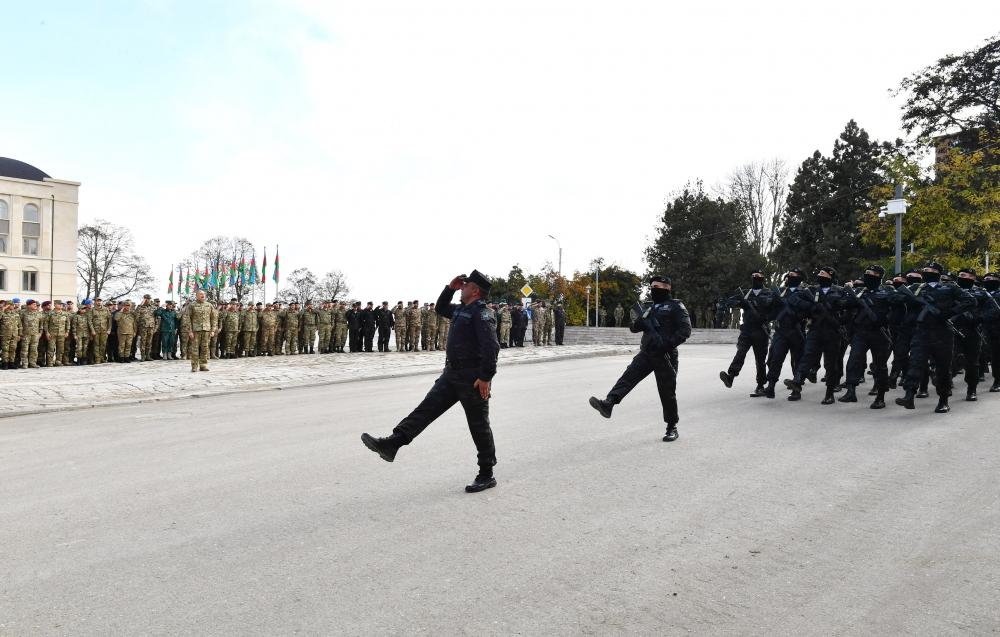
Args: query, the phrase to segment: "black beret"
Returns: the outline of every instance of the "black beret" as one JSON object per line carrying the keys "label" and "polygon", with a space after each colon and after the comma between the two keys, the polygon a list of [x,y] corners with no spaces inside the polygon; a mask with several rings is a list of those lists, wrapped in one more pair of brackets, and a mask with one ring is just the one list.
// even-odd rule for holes
{"label": "black beret", "polygon": [[834,268],[829,266],[824,266],[819,268],[818,273],[826,273],[832,278],[836,276],[836,272]]}
{"label": "black beret", "polygon": [[988,272],[983,275],[984,280],[986,278],[1000,278],[1000,274],[996,272]]}
{"label": "black beret", "polygon": [[925,269],[931,269],[935,270],[940,273],[944,273],[946,269],[941,263],[932,261],[925,264]]}
{"label": "black beret", "polygon": [[473,269],[471,274],[463,278],[467,282],[471,282],[478,286],[484,295],[490,292],[491,286],[491,282],[487,276],[475,269]]}
{"label": "black beret", "polygon": [[651,284],[655,282],[658,282],[666,284],[673,284],[670,278],[666,276],[662,275],[654,275],[650,277],[649,282]]}
{"label": "black beret", "polygon": [[802,277],[804,276],[804,272],[800,269],[802,268],[794,267],[796,268],[790,268],[789,271],[790,273],[794,273]]}
{"label": "black beret", "polygon": [[880,276],[884,276],[886,270],[881,266],[876,264],[872,264],[865,269],[877,272]]}
{"label": "black beret", "polygon": [[974,269],[968,268],[963,268],[959,270],[959,273],[963,273],[970,274],[974,277],[976,276],[976,273]]}

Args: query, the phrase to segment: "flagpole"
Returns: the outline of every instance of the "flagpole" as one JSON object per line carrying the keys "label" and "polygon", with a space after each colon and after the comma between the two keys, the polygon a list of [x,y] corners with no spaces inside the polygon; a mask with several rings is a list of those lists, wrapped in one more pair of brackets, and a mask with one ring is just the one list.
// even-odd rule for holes
{"label": "flagpole", "polygon": [[[171,291],[170,289],[171,295],[171,301],[175,300],[174,299],[174,286],[171,282]],[[171,280],[173,277],[173,265],[171,265]]]}
{"label": "flagpole", "polygon": [[263,293],[263,303],[267,306],[266,287],[266,245],[264,248],[264,261],[263,266],[265,271],[262,273]]}

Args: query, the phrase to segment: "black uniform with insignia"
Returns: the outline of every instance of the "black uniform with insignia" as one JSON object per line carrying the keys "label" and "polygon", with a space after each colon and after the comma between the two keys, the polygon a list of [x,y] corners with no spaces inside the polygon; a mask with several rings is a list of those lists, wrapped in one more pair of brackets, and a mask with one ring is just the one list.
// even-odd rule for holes
{"label": "black uniform with insignia", "polygon": [[[953,367],[953,372],[957,375],[959,368],[964,368],[967,391],[966,399],[972,401],[977,400],[977,387],[980,375],[980,363],[982,344],[985,333],[983,329],[983,320],[987,302],[990,303],[990,296],[984,288],[976,286],[976,274],[974,270],[963,268],[955,280],[956,284],[972,296],[976,305],[955,317],[954,322],[961,334],[956,340],[956,352],[961,353],[962,365]],[[966,277],[960,276],[966,273]]]}
{"label": "black uniform with insignia", "polygon": [[775,398],[774,388],[780,377],[785,358],[790,354],[793,373],[798,369],[803,351],[805,337],[802,325],[811,310],[812,297],[808,289],[801,287],[802,271],[795,267],[786,276],[786,286],[778,290],[774,290],[775,302],[772,309],[775,329],[768,354],[767,364],[768,370],[768,385],[764,394],[769,398]]}
{"label": "black uniform with insignia", "polygon": [[[864,276],[865,287],[848,294],[846,301],[847,308],[855,310],[852,320],[850,351],[847,366],[847,392],[840,402],[856,402],[856,386],[861,383],[865,376],[868,350],[872,352],[874,383],[877,397],[870,407],[874,409],[885,408],[884,395],[889,389],[887,360],[893,344],[888,326],[892,307],[889,302],[894,293],[893,287],[881,285],[884,269],[877,265],[869,265]],[[867,271],[878,273],[871,276]]]}
{"label": "black uniform with insignia", "polygon": [[792,380],[785,383],[792,390],[788,400],[797,400],[800,396],[801,387],[806,378],[812,379],[819,367],[821,355],[825,373],[826,393],[821,404],[830,404],[834,402],[833,394],[842,377],[844,344],[846,340],[846,332],[840,318],[845,306],[849,292],[844,288],[834,284],[835,272],[832,268],[826,267],[820,269],[817,275],[817,284],[808,290],[811,296],[810,317],[810,325],[805,337],[803,353]]}
{"label": "black uniform with insignia", "polygon": [[983,326],[987,341],[989,365],[993,376],[993,383],[989,392],[1000,392],[1000,273],[990,272],[983,276],[983,286],[989,296],[984,304],[983,315]]}
{"label": "black uniform with insignia", "polygon": [[728,308],[739,307],[743,310],[737,346],[737,351],[726,372],[720,372],[720,377],[727,387],[731,387],[734,378],[740,373],[745,361],[746,354],[752,349],[754,355],[756,374],[756,390],[750,395],[755,397],[764,395],[767,378],[766,362],[768,346],[770,339],[770,321],[776,301],[776,296],[773,290],[764,287],[764,273],[758,269],[751,274],[751,288],[744,293],[730,299],[727,304]]}

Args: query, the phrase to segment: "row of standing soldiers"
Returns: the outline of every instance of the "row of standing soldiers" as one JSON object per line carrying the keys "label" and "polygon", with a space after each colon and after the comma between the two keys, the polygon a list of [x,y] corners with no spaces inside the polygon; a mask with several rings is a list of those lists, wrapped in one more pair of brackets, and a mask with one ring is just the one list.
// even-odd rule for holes
{"label": "row of standing soldiers", "polygon": [[499,304],[490,303],[485,306],[497,325],[497,336],[501,348],[516,347],[524,347],[524,341],[530,320],[532,331],[532,341],[535,346],[547,346],[552,344],[554,338],[555,345],[563,345],[566,322],[566,313],[561,302],[554,303],[538,300],[531,303],[526,309],[521,302],[510,305],[504,301]]}
{"label": "row of standing soldiers", "polygon": [[[992,367],[994,381],[990,392],[1000,391],[1000,275],[991,271],[978,280],[975,271],[966,267],[952,277],[940,263],[932,262],[920,270],[897,274],[886,283],[882,266],[870,265],[852,288],[836,285],[834,268],[820,268],[814,286],[805,285],[802,270],[795,268],[785,274],[785,285],[778,289],[764,287],[764,272],[752,272],[751,288],[731,299],[731,304],[744,309],[736,355],[728,369],[719,375],[728,388],[741,370],[747,351],[754,350],[757,388],[751,395],[772,398],[786,357],[791,356],[792,378],[784,380],[791,401],[800,400],[805,381],[815,382],[822,358],[826,389],[822,404],[833,404],[835,392],[847,390],[838,402],[857,402],[856,387],[863,382],[869,368],[874,380],[872,409],[883,409],[885,393],[901,384],[906,393],[894,402],[908,409],[914,409],[914,398],[927,397],[928,382],[933,382],[939,400],[935,412],[948,412],[953,377],[965,370],[966,401],[977,401],[977,385],[985,380],[986,367]],[[843,360],[849,349],[845,383]]]}

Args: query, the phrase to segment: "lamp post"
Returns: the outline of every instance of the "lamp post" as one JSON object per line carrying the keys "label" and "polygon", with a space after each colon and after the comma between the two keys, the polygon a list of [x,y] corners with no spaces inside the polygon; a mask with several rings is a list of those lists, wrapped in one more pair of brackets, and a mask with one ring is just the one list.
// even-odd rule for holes
{"label": "lamp post", "polygon": [[585,326],[589,327],[589,306],[591,287],[590,285],[587,285],[585,289],[586,293],[586,303],[585,322]]}
{"label": "lamp post", "polygon": [[562,277],[561,272],[562,254],[562,250],[560,241],[553,235],[549,234],[548,237],[553,239],[557,243],[558,249],[558,261],[557,280],[556,284],[557,288],[557,292],[561,299],[561,281]]}
{"label": "lamp post", "polygon": [[903,216],[906,212],[907,204],[906,200],[902,198],[902,186],[897,184],[895,188],[895,198],[888,201],[885,207],[881,208],[878,217],[883,219],[887,216],[895,216],[895,272],[902,272],[902,220]]}

